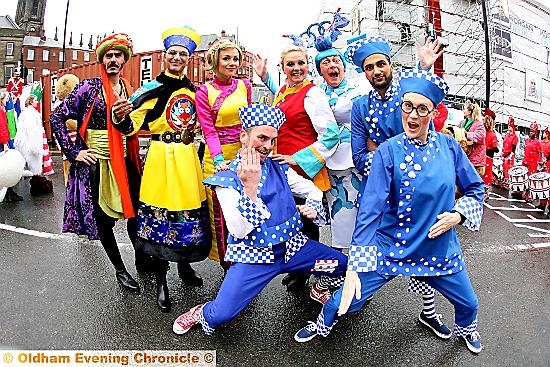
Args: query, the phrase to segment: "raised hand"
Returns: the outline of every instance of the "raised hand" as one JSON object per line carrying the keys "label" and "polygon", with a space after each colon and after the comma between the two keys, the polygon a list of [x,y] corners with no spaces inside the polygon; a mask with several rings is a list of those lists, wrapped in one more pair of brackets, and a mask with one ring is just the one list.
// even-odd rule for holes
{"label": "raised hand", "polygon": [[251,200],[255,201],[257,198],[257,191],[261,176],[261,163],[259,154],[254,148],[242,147],[240,151],[242,159],[237,168],[237,175],[243,184],[245,193],[248,195]]}
{"label": "raised hand", "polygon": [[419,59],[420,66],[422,70],[429,70],[434,64],[437,59],[443,54],[444,50],[439,51],[441,44],[440,46],[439,38],[432,42],[428,36],[425,43],[423,47],[420,44],[416,43],[417,55]]}
{"label": "raised hand", "polygon": [[255,54],[253,57],[253,67],[255,72],[261,79],[263,81],[266,79],[267,75],[267,58],[263,59],[259,54]]}

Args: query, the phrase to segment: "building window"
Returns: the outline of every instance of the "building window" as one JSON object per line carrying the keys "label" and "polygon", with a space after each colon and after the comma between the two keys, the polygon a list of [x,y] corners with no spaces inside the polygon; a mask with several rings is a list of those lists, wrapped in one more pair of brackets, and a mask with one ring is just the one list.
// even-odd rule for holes
{"label": "building window", "polygon": [[59,52],[59,60],[60,62],[65,61],[64,58],[65,60],[64,54],[63,52]]}
{"label": "building window", "polygon": [[10,78],[13,76],[14,66],[5,66],[5,73],[4,71],[5,78],[4,85],[7,85]]}
{"label": "building window", "polygon": [[6,47],[6,56],[13,56],[14,50],[14,43],[12,42],[7,42]]}
{"label": "building window", "polygon": [[28,83],[33,83],[34,81],[34,69],[28,69],[27,82]]}
{"label": "building window", "polygon": [[27,61],[34,61],[35,55],[35,50],[33,49],[29,49],[27,52]]}
{"label": "building window", "polygon": [[74,50],[72,52],[72,57],[73,61],[79,60],[78,59],[78,51]]}
{"label": "building window", "polygon": [[90,53],[88,52],[84,52],[83,58],[84,62],[89,62],[90,60]]}
{"label": "building window", "polygon": [[49,61],[49,50],[43,50],[43,55],[42,60],[45,61]]}

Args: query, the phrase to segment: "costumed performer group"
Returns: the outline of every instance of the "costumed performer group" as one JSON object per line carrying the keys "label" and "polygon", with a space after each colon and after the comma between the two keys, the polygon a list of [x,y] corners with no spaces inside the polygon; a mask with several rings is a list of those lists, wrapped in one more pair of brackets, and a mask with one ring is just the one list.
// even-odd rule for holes
{"label": "costumed performer group", "polygon": [[[251,84],[234,78],[243,56],[237,44],[222,40],[209,48],[206,59],[216,78],[197,89],[185,75],[185,66],[201,39],[190,27],[172,28],[163,33],[165,71],[132,94],[132,87],[119,75],[132,53],[132,43],[126,34],[114,34],[99,43],[96,50],[102,77],[82,80],[51,115],[52,129],[70,163],[63,230],[100,240],[115,269],[119,284],[137,293],[141,288],[124,267],[112,230],[116,219],[128,219],[128,233],[135,249],[136,269],[156,272],[158,308],[167,313],[171,308],[166,277],[170,261],[177,262],[180,276],[187,285],[202,285],[202,280],[189,264],[209,257],[219,262],[227,273],[215,299],[194,307],[174,320],[173,331],[181,335],[199,323],[206,335],[236,317],[277,274],[290,273],[282,280],[289,288],[302,286],[312,273],[318,277],[309,295],[324,305],[317,321],[296,332],[295,339],[303,343],[318,335],[326,336],[344,313],[358,311],[382,285],[396,276],[411,276],[409,289],[423,295],[424,306],[418,320],[444,340],[453,334],[435,311],[435,289],[442,293],[455,307],[455,335],[463,337],[470,351],[478,354],[482,349],[477,327],[477,299],[471,286],[454,226],[460,223],[473,230],[480,229],[484,189],[482,180],[456,141],[433,130],[436,109],[449,89],[444,81],[428,71],[443,52],[437,40],[417,47],[420,64],[394,80],[388,40],[364,35],[351,39],[345,56],[332,45],[348,21],[337,13],[329,26],[318,24],[315,65],[324,81],[319,87],[307,79],[309,65],[306,48],[294,45],[282,51],[280,61],[287,80],[278,90],[267,72],[266,61],[257,54],[254,70],[276,95],[272,106],[251,104]],[[367,95],[344,77],[348,59],[363,73],[373,88]],[[319,243],[319,227],[327,221],[321,201],[326,190],[332,223],[332,248]],[[137,139],[139,129],[149,129],[152,139],[141,176]],[[193,137],[200,124],[208,147],[203,169],[199,161]],[[78,121],[76,140],[71,141],[66,123],[69,118]],[[454,195],[457,182],[463,195],[455,204]],[[349,247],[349,259],[341,250]]]}

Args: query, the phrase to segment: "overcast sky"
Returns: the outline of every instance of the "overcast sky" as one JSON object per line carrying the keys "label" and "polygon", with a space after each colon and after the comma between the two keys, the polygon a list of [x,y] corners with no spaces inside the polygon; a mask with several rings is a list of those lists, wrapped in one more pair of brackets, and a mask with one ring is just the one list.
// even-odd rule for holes
{"label": "overcast sky", "polygon": [[[308,25],[317,21],[322,1],[316,0],[307,1],[287,0],[256,1],[244,0],[227,1],[213,0],[172,1],[166,0],[156,0],[147,2],[147,6],[137,5],[139,2],[128,0],[70,0],[67,30],[67,43],[69,36],[69,31],[73,31],[73,42],[79,42],[81,33],[84,33],[84,42],[87,43],[91,34],[95,35],[114,32],[127,32],[133,40],[135,52],[151,51],[162,48],[161,34],[165,29],[176,26],[188,25],[192,27],[200,34],[219,34],[223,28],[228,34],[238,34],[239,41],[248,51],[268,57],[271,73],[278,61],[279,52],[286,46],[291,45],[290,41],[281,35],[290,33],[298,34],[304,31]],[[67,0],[47,0],[45,15],[45,31],[47,37],[53,38],[57,25],[59,41],[62,41],[66,4]],[[1,0],[0,13],[15,18],[17,0]],[[334,4],[336,10],[338,1],[324,0],[328,4]]]}

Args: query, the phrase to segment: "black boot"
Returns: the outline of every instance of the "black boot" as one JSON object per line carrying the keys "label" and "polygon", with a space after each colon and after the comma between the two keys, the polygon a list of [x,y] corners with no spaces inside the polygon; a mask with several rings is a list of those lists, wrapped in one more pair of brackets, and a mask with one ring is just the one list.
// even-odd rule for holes
{"label": "black boot", "polygon": [[51,181],[46,178],[45,177],[36,175],[37,176],[33,176],[30,180],[30,192],[31,196],[35,196],[48,194],[53,192],[53,185]]}
{"label": "black boot", "polygon": [[195,271],[188,262],[178,262],[178,274],[181,279],[184,283],[186,285],[195,287],[199,287],[203,285],[203,281],[199,274],[195,272]]}
{"label": "black boot", "polygon": [[22,197],[15,192],[12,187],[9,187],[6,192],[4,200],[6,202],[13,202],[22,201],[23,199],[23,197]]}
{"label": "black boot", "polygon": [[282,280],[282,284],[287,286],[287,290],[290,291],[294,291],[292,292],[298,291],[304,288],[309,278],[309,274],[295,273],[288,273]]}
{"label": "black boot", "polygon": [[116,277],[119,284],[123,287],[133,292],[139,293],[140,289],[139,285],[126,270],[118,270],[120,271],[116,271]]}
{"label": "black boot", "polygon": [[135,255],[135,263],[136,271],[139,273],[149,273],[154,272],[158,270],[155,262],[153,257],[145,254],[136,250]]}
{"label": "black boot", "polygon": [[168,289],[166,277],[166,273],[156,273],[157,283],[156,285],[157,289],[157,304],[162,313],[166,313],[170,312],[171,306],[171,302]]}

